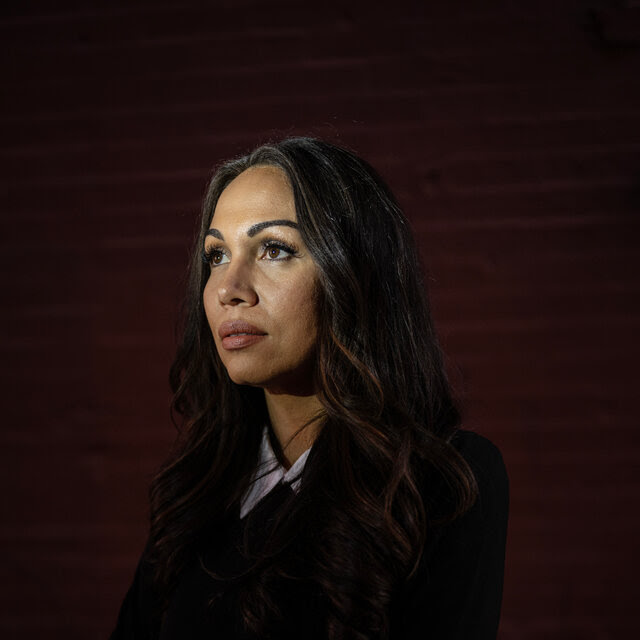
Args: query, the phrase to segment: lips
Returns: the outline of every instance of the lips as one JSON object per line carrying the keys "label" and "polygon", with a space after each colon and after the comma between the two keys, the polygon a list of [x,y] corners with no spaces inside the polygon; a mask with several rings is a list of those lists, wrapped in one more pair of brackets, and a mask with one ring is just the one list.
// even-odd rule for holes
{"label": "lips", "polygon": [[263,331],[252,325],[242,320],[227,321],[221,324],[218,329],[218,334],[221,339],[222,347],[226,350],[233,350],[245,348],[262,340],[267,334]]}

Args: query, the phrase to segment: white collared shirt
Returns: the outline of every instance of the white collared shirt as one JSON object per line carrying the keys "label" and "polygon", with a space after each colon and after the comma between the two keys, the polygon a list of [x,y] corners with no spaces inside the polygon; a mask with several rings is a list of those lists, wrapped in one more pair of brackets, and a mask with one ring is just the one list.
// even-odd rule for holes
{"label": "white collared shirt", "polygon": [[303,453],[287,471],[279,462],[270,442],[267,427],[264,427],[259,454],[259,459],[252,483],[242,499],[240,517],[243,518],[280,482],[288,483],[295,492],[298,488],[301,480],[301,475],[311,449],[310,447]]}

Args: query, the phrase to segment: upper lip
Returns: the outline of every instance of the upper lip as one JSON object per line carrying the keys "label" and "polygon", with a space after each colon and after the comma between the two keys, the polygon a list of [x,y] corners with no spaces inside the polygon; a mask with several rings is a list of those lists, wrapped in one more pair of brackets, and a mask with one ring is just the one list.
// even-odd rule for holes
{"label": "upper lip", "polygon": [[222,323],[218,329],[218,333],[221,339],[223,339],[231,335],[239,334],[243,334],[266,335],[265,332],[245,321],[241,320],[231,320]]}

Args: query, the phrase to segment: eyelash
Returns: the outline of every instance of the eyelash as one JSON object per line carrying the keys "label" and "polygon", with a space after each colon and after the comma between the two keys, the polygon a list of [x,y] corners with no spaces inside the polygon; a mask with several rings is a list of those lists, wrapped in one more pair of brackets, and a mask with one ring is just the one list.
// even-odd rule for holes
{"label": "eyelash", "polygon": [[[287,261],[298,255],[298,249],[294,246],[280,240],[270,239],[263,242],[260,248],[261,255],[263,255],[270,249],[276,249],[291,254],[286,256],[267,259],[267,261]],[[203,262],[213,268],[221,265],[216,264],[212,261],[216,255],[227,255],[226,251],[222,248],[214,245],[203,251],[202,258]]]}

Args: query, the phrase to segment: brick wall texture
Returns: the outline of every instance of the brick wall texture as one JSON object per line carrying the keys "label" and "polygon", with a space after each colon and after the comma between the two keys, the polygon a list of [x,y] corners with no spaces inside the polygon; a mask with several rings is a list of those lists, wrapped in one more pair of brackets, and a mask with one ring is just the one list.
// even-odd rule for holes
{"label": "brick wall texture", "polygon": [[0,276],[3,418],[0,430],[2,513],[0,521],[0,638],[106,638],[146,538],[147,483],[172,443],[167,375],[174,348],[174,326],[191,240],[206,181],[217,162],[285,133],[316,135],[354,148],[380,170],[397,194],[415,228],[429,273],[429,288],[453,380],[465,399],[466,426],[485,434],[502,448],[511,478],[512,498],[501,640],[629,638],[637,624],[640,469],[640,434],[636,420],[640,255],[640,3],[572,0],[339,2],[305,3],[289,0],[6,2],[0,20],[2,46]]}

